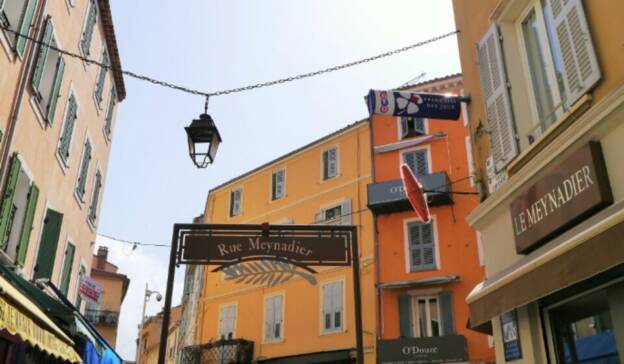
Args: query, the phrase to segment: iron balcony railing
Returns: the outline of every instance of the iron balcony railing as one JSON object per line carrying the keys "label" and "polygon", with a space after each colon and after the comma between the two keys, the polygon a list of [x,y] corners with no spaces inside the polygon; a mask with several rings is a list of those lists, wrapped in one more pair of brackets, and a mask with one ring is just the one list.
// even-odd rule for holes
{"label": "iron balcony railing", "polygon": [[253,342],[242,339],[232,339],[228,340],[221,340],[200,345],[190,346],[184,347],[181,352],[181,363],[188,364],[251,364],[253,357]]}
{"label": "iron balcony railing", "polygon": [[119,313],[114,311],[106,310],[91,310],[87,309],[85,313],[85,317],[86,317],[88,321],[95,325],[108,326],[116,326],[118,322]]}

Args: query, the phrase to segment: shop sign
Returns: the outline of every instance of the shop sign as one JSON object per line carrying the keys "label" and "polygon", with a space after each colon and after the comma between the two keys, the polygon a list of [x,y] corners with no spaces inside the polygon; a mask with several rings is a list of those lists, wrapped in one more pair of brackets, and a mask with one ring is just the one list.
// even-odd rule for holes
{"label": "shop sign", "polygon": [[536,248],[545,241],[566,230],[570,227],[613,202],[606,167],[599,142],[592,142],[574,153],[568,158],[527,189],[511,203],[510,208],[517,253],[525,254]]}
{"label": "shop sign", "polygon": [[88,300],[94,302],[99,302],[100,297],[102,292],[102,286],[87,276],[83,276],[80,283],[79,289],[79,293],[83,299]]}
{"label": "shop sign", "polygon": [[[392,212],[409,210],[410,206],[401,179],[397,179],[368,185],[368,207],[375,212]],[[452,202],[449,192],[449,183],[446,173],[439,172],[418,176],[419,181],[423,186],[424,190],[430,191],[435,190],[436,192],[427,192],[429,206],[433,206]]]}
{"label": "shop sign", "polygon": [[505,361],[510,361],[522,358],[522,354],[520,342],[520,338],[518,328],[517,312],[514,308],[514,310],[503,313],[500,317],[502,336],[503,334],[503,346]]}
{"label": "shop sign", "polygon": [[367,103],[370,114],[397,116],[403,116],[438,119],[458,120],[461,108],[461,97],[426,93],[417,93],[401,91],[385,90],[370,90],[367,99]]}
{"label": "shop sign", "polygon": [[439,363],[466,362],[468,359],[466,341],[465,336],[455,335],[446,335],[448,336],[413,338],[405,338],[390,340],[380,340],[378,343],[378,363],[383,364],[416,364]]}

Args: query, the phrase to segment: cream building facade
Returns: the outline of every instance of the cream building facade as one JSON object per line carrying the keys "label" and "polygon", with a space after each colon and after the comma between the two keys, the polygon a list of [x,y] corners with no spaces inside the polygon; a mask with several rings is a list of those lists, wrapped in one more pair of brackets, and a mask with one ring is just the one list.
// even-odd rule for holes
{"label": "cream building facade", "polygon": [[[108,0],[79,1],[75,0],[0,0],[0,130],[2,134],[0,145],[1,202],[0,207],[0,257],[2,264],[13,267],[28,279],[50,279],[70,301],[81,304],[78,292],[80,279],[91,270],[92,256],[115,121],[117,106],[126,96]],[[61,53],[58,48],[109,65],[100,67]],[[39,40],[39,44],[15,34],[17,33]]]}

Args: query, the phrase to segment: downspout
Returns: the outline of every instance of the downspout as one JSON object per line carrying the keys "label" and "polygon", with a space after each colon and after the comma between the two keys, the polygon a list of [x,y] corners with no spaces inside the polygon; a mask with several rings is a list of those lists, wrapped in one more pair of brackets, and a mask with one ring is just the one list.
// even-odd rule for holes
{"label": "downspout", "polygon": [[[28,47],[24,57],[25,61],[22,67],[18,86],[10,116],[5,140],[2,147],[0,167],[0,196],[3,196],[6,188],[6,176],[8,172],[9,154],[12,147],[14,134],[18,124],[19,118],[19,114],[24,95],[28,84],[29,76],[31,73],[34,60],[38,46],[32,41],[30,41],[30,46]],[[41,0],[41,4],[35,21],[36,25],[34,38],[39,40],[42,30],[47,0]]]}

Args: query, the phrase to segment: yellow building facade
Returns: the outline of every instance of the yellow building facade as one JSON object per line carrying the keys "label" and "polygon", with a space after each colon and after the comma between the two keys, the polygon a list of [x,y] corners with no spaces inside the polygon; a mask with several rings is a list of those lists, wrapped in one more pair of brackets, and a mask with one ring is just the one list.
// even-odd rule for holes
{"label": "yellow building facade", "polygon": [[[368,120],[363,120],[316,141],[210,190],[204,213],[204,223],[255,224],[267,222],[271,224],[354,224],[357,228],[360,252],[364,354],[366,363],[375,363],[375,329],[374,253],[372,216],[366,206],[367,185],[371,182],[370,137]],[[295,278],[272,287],[239,283],[229,280],[221,273],[213,273],[207,268],[197,318],[200,343],[204,344],[222,339],[242,339],[253,342],[253,359],[260,363],[271,363],[279,357],[302,362],[346,362],[353,356],[356,343],[353,285],[353,273],[351,267],[327,267],[317,269],[315,285],[302,278]]]}

